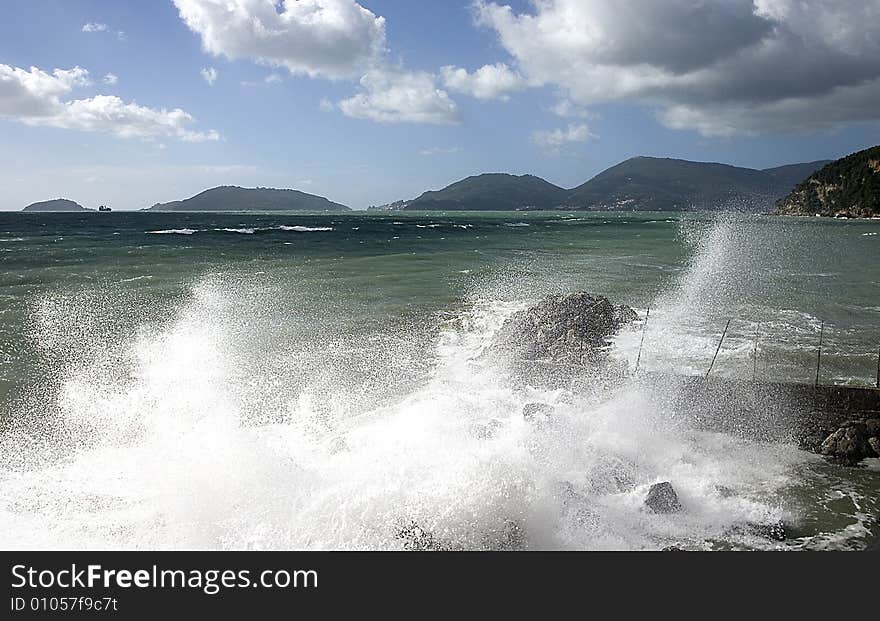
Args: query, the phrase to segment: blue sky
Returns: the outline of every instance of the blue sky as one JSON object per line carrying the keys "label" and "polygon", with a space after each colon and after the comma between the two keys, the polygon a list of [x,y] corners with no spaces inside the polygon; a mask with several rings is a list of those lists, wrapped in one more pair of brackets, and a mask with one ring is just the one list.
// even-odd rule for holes
{"label": "blue sky", "polygon": [[[869,19],[880,16],[877,0],[855,0],[833,10],[819,0],[720,0],[716,2],[609,0],[546,0],[542,3],[387,0],[290,0],[290,6],[270,0],[30,0],[5,3],[0,39],[0,209],[19,209],[30,202],[63,196],[90,206],[136,209],[189,196],[214,185],[293,187],[359,208],[417,195],[479,172],[531,173],[570,188],[629,156],[656,155],[761,167],[836,157],[879,143],[880,48]],[[664,15],[647,14],[666,3]]]}

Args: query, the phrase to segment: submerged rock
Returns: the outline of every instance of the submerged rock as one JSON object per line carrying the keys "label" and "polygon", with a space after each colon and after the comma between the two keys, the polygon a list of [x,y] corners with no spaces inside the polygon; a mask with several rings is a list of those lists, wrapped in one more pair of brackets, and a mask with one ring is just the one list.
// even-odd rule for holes
{"label": "submerged rock", "polygon": [[868,429],[866,423],[860,422],[850,422],[828,436],[819,448],[819,453],[835,461],[850,465],[856,464],[868,457],[874,457],[878,455],[869,441],[871,438],[868,434]]}
{"label": "submerged rock", "polygon": [[785,523],[781,521],[768,524],[756,523],[752,523],[745,525],[751,534],[772,540],[782,542],[787,539],[787,531]]}
{"label": "submerged rock", "polygon": [[398,539],[402,541],[404,549],[408,551],[439,551],[443,549],[435,539],[432,533],[424,529],[414,521],[398,529],[396,534]]}
{"label": "submerged rock", "polygon": [[789,537],[789,527],[782,520],[769,523],[750,522],[740,523],[735,525],[726,531],[726,535],[759,537],[760,538],[780,542],[785,542]]}
{"label": "submerged rock", "polygon": [[679,501],[677,494],[671,483],[667,482],[664,482],[652,485],[645,500],[645,505],[655,513],[664,514],[678,513],[682,510],[682,506]]}
{"label": "submerged rock", "polygon": [[583,292],[549,296],[530,308],[514,314],[501,326],[499,345],[522,360],[534,361],[543,360],[561,362],[582,362],[593,358],[610,344],[610,338],[624,325],[631,323],[637,319],[637,314],[628,306],[612,304],[607,298]]}

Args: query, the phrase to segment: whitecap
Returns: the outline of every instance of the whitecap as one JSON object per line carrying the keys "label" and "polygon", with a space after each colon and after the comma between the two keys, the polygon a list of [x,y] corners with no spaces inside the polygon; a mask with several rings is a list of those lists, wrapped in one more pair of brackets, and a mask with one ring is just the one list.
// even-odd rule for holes
{"label": "whitecap", "polygon": [[192,229],[168,229],[170,230],[147,231],[147,234],[152,234],[157,235],[164,234],[189,235],[193,235],[199,231]]}
{"label": "whitecap", "polygon": [[234,228],[220,228],[218,229],[214,229],[214,231],[221,232],[225,232],[241,234],[247,234],[252,235],[257,231],[252,228],[242,228],[238,229]]}
{"label": "whitecap", "polygon": [[334,231],[334,228],[330,227],[317,227],[295,226],[280,226],[276,228],[279,230],[294,232],[327,232]]}

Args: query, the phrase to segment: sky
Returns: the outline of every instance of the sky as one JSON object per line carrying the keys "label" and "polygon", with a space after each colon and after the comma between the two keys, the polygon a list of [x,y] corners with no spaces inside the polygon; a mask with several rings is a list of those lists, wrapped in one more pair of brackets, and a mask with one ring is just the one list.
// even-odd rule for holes
{"label": "sky", "polygon": [[574,187],[621,160],[640,155],[712,161],[757,168],[839,157],[880,142],[880,0],[498,0],[3,0],[0,43],[0,210],[17,210],[34,201],[65,197],[89,207],[105,204],[117,209],[137,209],[190,196],[216,185],[295,188],[358,208],[410,198],[480,172],[535,174],[564,187]]}

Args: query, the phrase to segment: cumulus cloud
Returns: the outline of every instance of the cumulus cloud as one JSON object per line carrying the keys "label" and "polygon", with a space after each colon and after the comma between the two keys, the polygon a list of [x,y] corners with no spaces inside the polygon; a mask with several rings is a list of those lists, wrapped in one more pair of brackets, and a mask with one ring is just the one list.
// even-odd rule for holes
{"label": "cumulus cloud", "polygon": [[114,85],[118,83],[119,79],[115,74],[111,73],[107,73],[102,80],[103,83],[109,85]]}
{"label": "cumulus cloud", "polygon": [[187,129],[193,120],[191,115],[180,109],[154,109],[123,101],[115,96],[102,95],[85,99],[61,100],[75,88],[90,85],[88,71],[78,66],[68,70],[55,69],[51,74],[32,66],[29,71],[0,63],[0,117],[19,121],[29,125],[48,126],[83,131],[111,133],[121,137],[135,137],[145,139],[173,137],[192,142],[220,139],[216,131],[198,132]]}
{"label": "cumulus cloud", "polygon": [[[445,91],[437,87],[437,78],[430,73],[404,70],[388,62],[386,44],[385,20],[353,0],[174,0],[182,21],[200,37],[206,53],[233,59],[249,59],[259,64],[287,69],[290,73],[314,78],[359,80],[360,88],[354,95],[332,106],[351,117],[383,122],[448,123],[458,121],[458,108]],[[280,76],[267,81],[274,83]]]}
{"label": "cumulus cloud", "polygon": [[594,113],[587,109],[574,103],[568,99],[560,99],[555,105],[551,107],[550,111],[562,118],[575,118],[588,119],[597,117]]}
{"label": "cumulus cloud", "polygon": [[233,59],[248,58],[269,66],[286,67],[291,73],[330,78],[352,78],[362,74],[385,50],[385,21],[353,0],[263,0],[173,0],[182,20],[192,31],[200,36],[204,48],[208,53]]}
{"label": "cumulus cloud", "polygon": [[441,76],[446,87],[453,91],[463,93],[482,100],[500,99],[509,100],[509,93],[521,90],[527,87],[527,82],[521,75],[502,62],[492,65],[486,65],[471,73],[464,69],[451,66],[446,66],[441,69]]}
{"label": "cumulus cloud", "polygon": [[394,69],[384,68],[369,71],[360,81],[361,91],[352,97],[339,102],[338,107],[347,116],[387,123],[409,122],[414,123],[443,124],[457,123],[460,119],[457,105],[450,98],[446,92],[438,88],[434,75],[422,72],[410,72]]}
{"label": "cumulus cloud", "polygon": [[559,128],[547,131],[537,131],[532,134],[532,140],[535,144],[552,153],[558,153],[561,147],[568,144],[586,142],[595,137],[588,126],[585,124],[571,125],[564,129]]}
{"label": "cumulus cloud", "polygon": [[213,86],[216,81],[218,77],[218,71],[213,67],[209,67],[201,69],[200,74],[209,86]]}
{"label": "cumulus cloud", "polygon": [[661,3],[650,0],[540,0],[527,13],[488,0],[478,0],[475,7],[477,22],[495,31],[501,44],[516,61],[516,69],[531,82],[559,87],[566,98],[581,106],[617,100],[637,101],[655,108],[661,121],[671,127],[693,129],[708,135],[726,135],[743,132],[799,130],[863,120],[880,120],[880,108],[875,104],[880,78],[880,2],[876,0],[850,0],[841,3],[822,0],[668,0]]}
{"label": "cumulus cloud", "polygon": [[90,22],[85,24],[82,28],[82,32],[89,33],[105,32],[108,30],[108,26],[106,24],[95,22]]}

